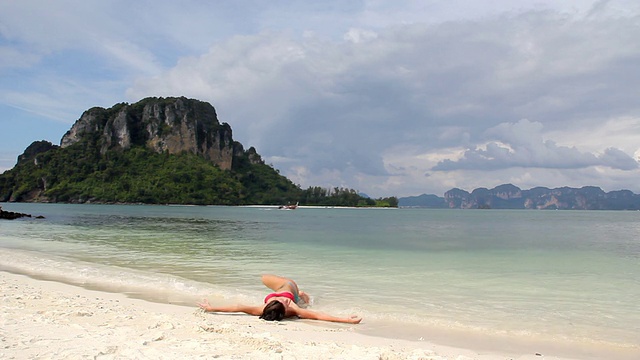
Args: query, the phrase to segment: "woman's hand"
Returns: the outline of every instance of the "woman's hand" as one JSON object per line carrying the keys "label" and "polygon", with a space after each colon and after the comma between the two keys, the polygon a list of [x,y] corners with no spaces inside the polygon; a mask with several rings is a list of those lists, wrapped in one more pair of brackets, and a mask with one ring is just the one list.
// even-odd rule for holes
{"label": "woman's hand", "polygon": [[362,320],[362,318],[356,315],[351,315],[347,320],[346,322],[348,323],[355,324],[359,324]]}
{"label": "woman's hand", "polygon": [[209,300],[205,298],[202,303],[198,303],[198,306],[206,312],[212,310],[212,308],[208,301]]}

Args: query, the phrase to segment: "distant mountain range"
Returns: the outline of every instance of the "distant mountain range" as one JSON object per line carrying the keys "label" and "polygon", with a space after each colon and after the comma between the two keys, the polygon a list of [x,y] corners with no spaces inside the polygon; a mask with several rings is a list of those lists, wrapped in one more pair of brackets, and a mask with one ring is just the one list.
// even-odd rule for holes
{"label": "distant mountain range", "polygon": [[447,191],[443,197],[425,194],[418,196],[398,198],[399,207],[444,208],[473,209],[549,209],[600,210],[640,210],[640,196],[628,190],[605,192],[600,187],[590,186],[579,188],[564,187],[551,189],[544,187],[537,187],[527,190],[523,190],[513,184],[503,184],[492,189],[482,188],[477,188],[470,193],[464,190],[456,188]]}

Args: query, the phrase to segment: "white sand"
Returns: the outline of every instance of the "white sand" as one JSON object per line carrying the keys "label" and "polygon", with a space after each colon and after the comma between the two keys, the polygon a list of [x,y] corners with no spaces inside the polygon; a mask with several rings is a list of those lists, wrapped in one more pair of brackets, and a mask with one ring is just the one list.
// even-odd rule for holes
{"label": "white sand", "polygon": [[442,346],[423,341],[413,342],[366,336],[352,332],[356,325],[336,324],[297,320],[279,322],[266,322],[252,316],[231,314],[206,314],[193,307],[154,303],[125,297],[124,295],[94,291],[60,283],[36,280],[28,277],[0,271],[1,306],[0,331],[0,359],[235,359],[446,359],[465,360],[469,359],[492,360],[561,359],[554,356],[530,354],[492,354]]}

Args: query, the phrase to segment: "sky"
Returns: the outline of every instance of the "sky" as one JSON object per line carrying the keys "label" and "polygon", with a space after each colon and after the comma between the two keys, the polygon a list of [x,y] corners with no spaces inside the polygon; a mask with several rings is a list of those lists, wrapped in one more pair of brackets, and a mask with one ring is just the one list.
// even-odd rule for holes
{"label": "sky", "polygon": [[56,144],[85,110],[95,106],[107,108],[122,102],[133,103],[147,97],[183,96],[209,102],[215,107],[220,121],[231,125],[234,139],[257,150],[265,161],[300,186],[347,187],[375,197],[439,194],[453,188],[472,189],[511,183],[521,188],[598,186],[607,191],[628,189],[640,194],[640,2],[634,0],[518,0],[467,1],[457,0],[265,1],[249,0],[187,1],[4,0],[0,2],[0,172],[13,168],[18,157],[32,141],[46,140]]}

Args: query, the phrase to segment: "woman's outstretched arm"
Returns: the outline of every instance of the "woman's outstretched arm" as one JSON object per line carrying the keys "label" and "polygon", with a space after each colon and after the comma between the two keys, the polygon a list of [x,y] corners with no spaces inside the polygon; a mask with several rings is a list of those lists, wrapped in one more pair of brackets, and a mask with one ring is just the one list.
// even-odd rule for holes
{"label": "woman's outstretched arm", "polygon": [[316,312],[300,308],[296,309],[296,315],[301,318],[304,319],[320,320],[324,321],[344,323],[358,324],[362,321],[361,317],[354,315],[345,318],[337,317],[319,312]]}
{"label": "woman's outstretched arm", "polygon": [[259,306],[250,306],[239,304],[230,305],[222,306],[214,306],[210,305],[207,299],[204,299],[202,303],[198,303],[199,307],[206,312],[223,312],[227,313],[232,312],[242,312],[247,314],[252,315],[258,316],[262,314],[263,307]]}

